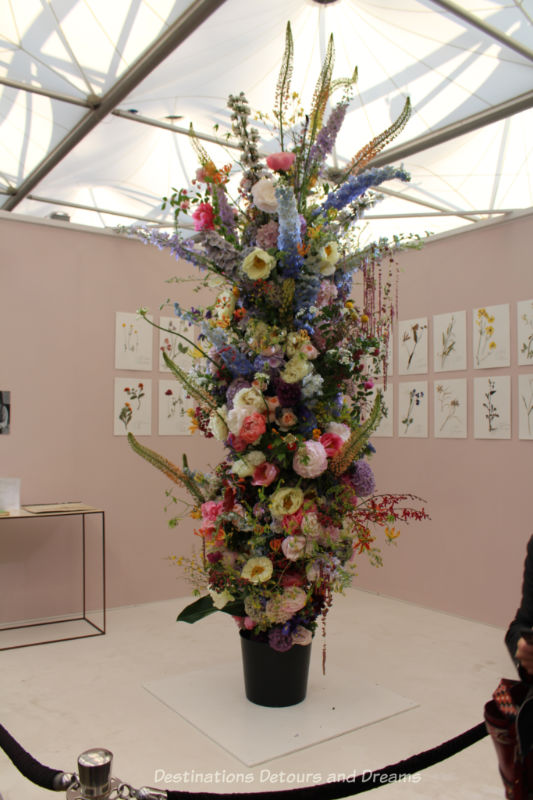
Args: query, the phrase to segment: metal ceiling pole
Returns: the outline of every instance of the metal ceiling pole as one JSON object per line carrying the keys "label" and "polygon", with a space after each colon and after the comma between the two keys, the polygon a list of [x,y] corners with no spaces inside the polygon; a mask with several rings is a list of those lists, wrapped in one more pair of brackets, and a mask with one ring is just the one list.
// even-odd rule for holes
{"label": "metal ceiling pole", "polygon": [[115,109],[110,113],[114,116],[132,121],[137,122],[171,131],[182,135],[193,136],[197,139],[214,143],[227,148],[236,149],[240,149],[240,145],[213,135],[202,133],[195,130],[193,132],[189,129],[176,126],[170,123],[162,122],[156,119],[141,115],[135,112],[125,111],[119,109]]}
{"label": "metal ceiling pole", "polygon": [[[444,217],[455,216],[463,218],[466,212],[456,211],[427,211],[429,212],[402,213],[380,214],[369,214],[364,216],[363,220],[401,219],[405,219],[431,217]],[[478,215],[490,216],[511,214],[524,209],[518,209],[514,209],[484,210],[475,210],[471,213]]]}
{"label": "metal ceiling pole", "polygon": [[465,9],[450,0],[431,0],[432,3],[446,10],[495,39],[505,46],[515,51],[527,59],[533,62],[533,51],[515,40],[506,34],[472,14]]}
{"label": "metal ceiling pole", "polygon": [[2,208],[7,211],[14,209],[49,172],[108,114],[149,74],[214,12],[224,4],[225,0],[196,0],[132,65],[101,99],[100,104],[84,116],[53,150],[48,154],[26,178],[7,200]]}
{"label": "metal ceiling pole", "polygon": [[14,89],[37,94],[68,103],[88,108],[92,108],[98,103],[92,103],[85,98],[78,98],[36,86],[24,84],[23,82],[17,81],[4,77],[0,77],[0,83]]}
{"label": "metal ceiling pole", "polygon": [[[382,194],[396,198],[431,209],[438,212],[451,212],[450,208],[414,197],[407,192],[399,192],[380,185],[375,191]],[[476,222],[475,216],[470,216],[476,212],[464,212],[458,211],[454,212],[459,216],[464,217],[466,220]]]}
{"label": "metal ceiling pole", "polygon": [[533,90],[465,118],[391,148],[387,149],[373,159],[371,163],[373,167],[383,166],[392,162],[400,160],[423,150],[431,148],[485,126],[533,107]]}

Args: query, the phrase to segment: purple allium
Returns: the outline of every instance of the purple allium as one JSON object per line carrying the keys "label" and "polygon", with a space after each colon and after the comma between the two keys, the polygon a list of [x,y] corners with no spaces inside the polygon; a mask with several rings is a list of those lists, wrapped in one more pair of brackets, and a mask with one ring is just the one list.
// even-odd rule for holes
{"label": "purple allium", "polygon": [[271,648],[279,652],[287,652],[292,646],[292,639],[291,635],[285,635],[280,627],[275,627],[269,631],[268,635],[269,645]]}
{"label": "purple allium", "polygon": [[367,461],[360,460],[355,462],[352,468],[350,476],[350,482],[356,493],[359,497],[365,497],[371,495],[375,489],[375,480],[373,472]]}

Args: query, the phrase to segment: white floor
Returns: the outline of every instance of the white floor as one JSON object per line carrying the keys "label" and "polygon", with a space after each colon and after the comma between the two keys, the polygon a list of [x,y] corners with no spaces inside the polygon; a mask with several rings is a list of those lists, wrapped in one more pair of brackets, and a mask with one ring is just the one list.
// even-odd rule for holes
{"label": "white floor", "polygon": [[[272,738],[272,723],[248,727],[253,756],[234,748],[235,732],[242,723],[242,697],[231,704],[235,681],[231,665],[240,673],[240,645],[232,619],[219,614],[191,626],[174,621],[186,601],[177,600],[112,610],[108,614],[108,633],[104,636],[0,652],[0,722],[34,757],[52,768],[74,772],[78,753],[90,747],[106,747],[114,753],[114,775],[138,788],[146,784],[172,790],[231,792],[282,790],[360,774],[395,762],[440,744],[482,721],[483,707],[502,675],[513,676],[514,669],[504,647],[502,630],[352,589],[345,597],[337,597],[327,623],[327,675],[321,677],[322,639],[318,636],[313,645],[312,686],[320,685],[320,703],[312,690],[306,701],[305,724],[310,743],[276,758],[268,748]],[[503,797],[493,746],[488,738],[407,781],[390,783],[374,790],[373,800],[472,800]],[[408,701],[391,716],[353,730],[332,732],[326,726],[323,700],[330,686],[332,706],[349,696],[351,702],[377,688]],[[196,672],[195,688],[201,725],[188,708],[188,720],[145,688],[187,680]],[[42,800],[50,794],[25,780],[0,750],[0,793],[4,800]],[[220,707],[227,708],[227,738],[220,722]],[[288,726],[280,717],[280,734]],[[264,744],[266,759],[259,757]]]}

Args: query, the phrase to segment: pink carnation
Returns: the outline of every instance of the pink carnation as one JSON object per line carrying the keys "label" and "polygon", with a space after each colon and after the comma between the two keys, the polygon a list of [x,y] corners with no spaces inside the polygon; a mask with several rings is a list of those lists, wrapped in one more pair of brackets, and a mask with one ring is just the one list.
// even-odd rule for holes
{"label": "pink carnation", "polygon": [[294,457],[292,466],[295,472],[302,477],[307,478],[315,478],[322,474],[327,468],[327,454],[325,448],[320,442],[312,440],[308,440],[297,451]]}
{"label": "pink carnation", "polygon": [[238,438],[248,444],[256,442],[266,431],[265,417],[257,412],[254,412],[245,418],[239,432]]}
{"label": "pink carnation", "polygon": [[268,167],[274,171],[286,171],[290,169],[295,159],[295,153],[280,152],[269,155],[266,160]]}
{"label": "pink carnation", "polygon": [[328,458],[330,458],[337,454],[342,448],[344,443],[343,439],[338,434],[332,433],[326,433],[320,436],[320,442],[323,446],[326,451]]}
{"label": "pink carnation", "polygon": [[194,229],[197,231],[212,229],[214,229],[214,211],[212,206],[208,203],[200,203],[192,215],[192,219],[194,220]]}
{"label": "pink carnation", "polygon": [[202,520],[205,527],[214,528],[216,520],[223,509],[223,502],[207,501],[201,505]]}
{"label": "pink carnation", "polygon": [[279,472],[279,468],[275,465],[266,461],[264,461],[254,469],[252,484],[260,486],[269,486],[276,478]]}

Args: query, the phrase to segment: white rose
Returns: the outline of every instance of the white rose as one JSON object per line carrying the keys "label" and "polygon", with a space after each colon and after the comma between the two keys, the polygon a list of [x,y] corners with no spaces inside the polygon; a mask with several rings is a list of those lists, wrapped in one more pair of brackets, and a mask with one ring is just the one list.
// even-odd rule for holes
{"label": "white rose", "polygon": [[254,387],[245,387],[238,391],[233,400],[233,408],[246,408],[250,414],[254,411],[260,413],[265,413],[267,410],[267,404],[261,392]]}
{"label": "white rose", "polygon": [[344,423],[331,422],[327,425],[326,432],[335,434],[341,437],[344,442],[345,442],[350,438],[351,434],[351,429]]}
{"label": "white rose", "polygon": [[273,182],[267,177],[263,177],[253,185],[251,191],[254,203],[257,208],[268,213],[275,213],[278,209],[278,203],[275,194],[275,187]]}
{"label": "white rose", "polygon": [[226,441],[228,434],[228,428],[225,420],[226,420],[227,409],[225,405],[220,407],[211,413],[208,426],[210,431],[218,441]]}
{"label": "white rose", "polygon": [[306,358],[302,354],[298,353],[287,362],[284,370],[280,373],[280,377],[287,383],[295,383],[301,380],[313,370],[312,366]]}
{"label": "white rose", "polygon": [[250,413],[248,409],[244,408],[232,408],[227,415],[227,425],[231,433],[238,435],[242,427],[244,420]]}
{"label": "white rose", "polygon": [[231,472],[238,475],[238,477],[249,477],[254,473],[256,466],[262,463],[266,460],[266,456],[260,451],[252,451],[233,463],[231,470]]}

